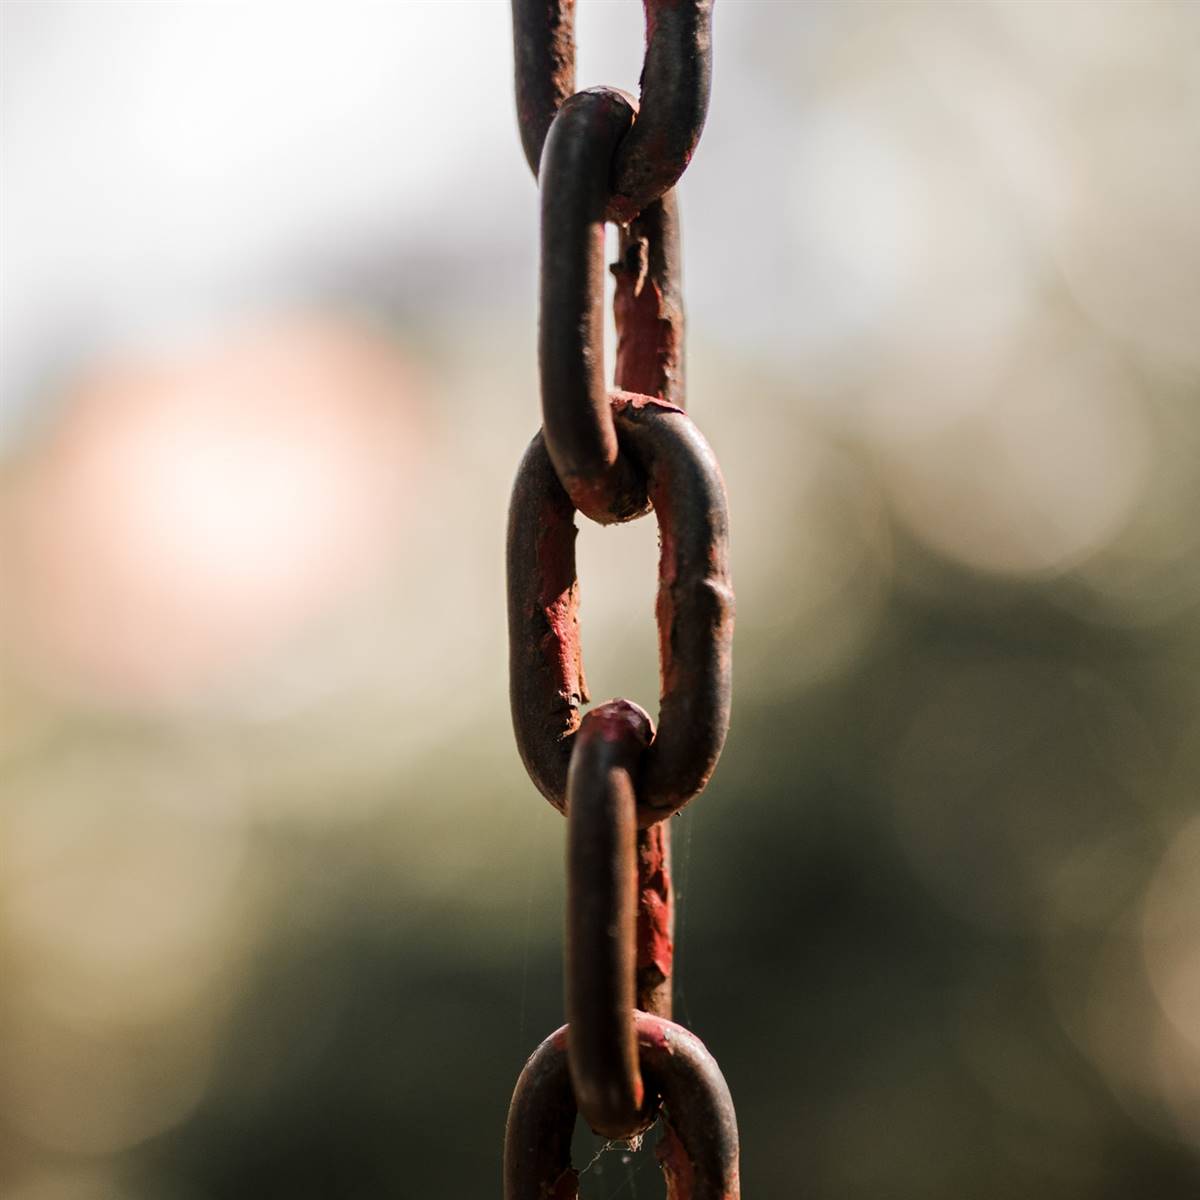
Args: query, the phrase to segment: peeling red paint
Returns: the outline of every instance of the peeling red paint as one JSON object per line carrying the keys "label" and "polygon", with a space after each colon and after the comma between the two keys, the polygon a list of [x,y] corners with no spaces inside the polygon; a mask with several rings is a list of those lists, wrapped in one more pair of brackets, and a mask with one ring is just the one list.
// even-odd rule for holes
{"label": "peeling red paint", "polygon": [[638,871],[637,960],[639,1009],[666,1017],[671,1015],[670,986],[673,958],[673,896],[669,865],[670,852],[669,823],[660,822],[640,832],[638,840]]}
{"label": "peeling red paint", "polygon": [[537,560],[537,606],[547,631],[538,644],[549,669],[563,682],[557,693],[562,701],[575,706],[589,699],[583,668],[578,615],[579,591],[576,575],[574,546],[577,534],[571,509],[550,501],[541,505],[538,536],[536,540]]}
{"label": "peeling red paint", "polygon": [[[673,404],[643,395],[618,391],[613,397],[612,411],[618,432],[632,459],[643,465],[662,534],[656,611],[659,627],[661,688],[658,727],[638,780],[639,826],[646,827],[678,810],[703,789],[718,759],[728,727],[733,598],[728,569],[728,522],[723,484],[710,449],[685,413]],[[579,633],[572,509],[540,439],[535,439],[519,472],[510,510],[508,559],[510,662],[510,699],[520,755],[540,791],[563,812],[571,743],[587,693]]]}
{"label": "peeling red paint", "polygon": [[669,1123],[664,1120],[662,1136],[656,1148],[655,1153],[665,1178],[667,1190],[667,1200],[692,1200],[695,1181],[695,1173],[690,1157]]}
{"label": "peeling red paint", "polygon": [[650,274],[650,247],[646,238],[626,235],[627,244],[623,258],[610,269],[615,278],[614,313],[618,333],[615,377],[622,390],[658,397],[666,396],[676,390],[682,354],[682,312],[677,296],[668,296],[663,289],[675,281],[663,279],[661,265],[657,278]]}
{"label": "peeling red paint", "polygon": [[646,394],[617,389],[610,394],[610,399],[615,415],[633,412],[686,414],[683,408],[666,400]]}

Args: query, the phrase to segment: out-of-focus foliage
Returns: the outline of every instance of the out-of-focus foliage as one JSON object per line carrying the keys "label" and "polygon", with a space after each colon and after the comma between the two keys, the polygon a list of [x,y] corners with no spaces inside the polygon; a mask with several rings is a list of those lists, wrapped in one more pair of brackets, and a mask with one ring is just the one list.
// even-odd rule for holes
{"label": "out-of-focus foliage", "polygon": [[[562,819],[534,794],[515,757],[506,710],[502,543],[507,486],[535,421],[535,200],[514,133],[506,5],[274,6],[4,5],[3,693],[0,702],[0,1192],[12,1200],[213,1200],[496,1195],[507,1097],[525,1056],[561,1019]],[[1188,1199],[1200,1189],[1200,219],[1200,9],[1190,3],[721,3],[711,121],[682,189],[692,411],[720,456],[730,490],[739,607],[734,727],[715,782],[675,823],[679,1016],[703,1036],[727,1073],[740,1116],[746,1194],[828,1200]],[[654,529],[645,523],[580,533],[584,636],[593,695],[654,696]],[[634,81],[641,47],[638,5],[581,5],[581,83]],[[601,1149],[580,1134],[586,1197],[658,1195],[647,1155]]]}

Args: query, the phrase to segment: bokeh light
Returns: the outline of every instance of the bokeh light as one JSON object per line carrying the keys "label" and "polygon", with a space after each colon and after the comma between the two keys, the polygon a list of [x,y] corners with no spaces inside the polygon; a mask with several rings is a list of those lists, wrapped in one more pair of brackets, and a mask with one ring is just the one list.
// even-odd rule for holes
{"label": "bokeh light", "polygon": [[409,384],[395,348],[364,335],[309,321],[248,336],[206,356],[101,369],[65,398],[62,422],[24,464],[9,487],[9,555],[17,590],[12,645],[32,665],[102,695],[163,698],[203,683],[207,674],[269,647],[394,548],[412,464],[417,460]]}

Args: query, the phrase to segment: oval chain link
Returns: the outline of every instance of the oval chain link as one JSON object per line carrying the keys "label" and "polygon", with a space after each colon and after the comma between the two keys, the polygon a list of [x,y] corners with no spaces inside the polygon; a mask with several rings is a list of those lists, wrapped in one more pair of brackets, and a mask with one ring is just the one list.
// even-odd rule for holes
{"label": "oval chain link", "polygon": [[[518,469],[509,512],[507,547],[510,698],[519,753],[536,787],[568,817],[566,987],[568,1025],[546,1040],[525,1066],[510,1105],[504,1171],[506,1200],[562,1200],[579,1195],[569,1147],[577,1111],[599,1134],[629,1139],[663,1118],[658,1154],[672,1200],[738,1200],[737,1122],[721,1072],[697,1038],[670,1021],[673,920],[668,818],[702,790],[716,765],[728,730],[733,612],[725,489],[714,454],[684,412],[683,318],[677,205],[673,188],[697,144],[707,110],[711,64],[711,0],[645,0],[646,48],[639,105],[611,87],[574,94],[574,0],[513,0],[517,106],[523,146],[541,189],[540,376],[543,424]],[[660,548],[657,612],[661,688],[658,729],[636,704],[616,699],[580,717],[587,695],[579,637],[574,512],[606,524],[634,519],[653,507],[659,520]],[[617,390],[607,390],[603,357],[604,225],[611,219],[622,224],[616,276]]]}
{"label": "oval chain link", "polygon": [[[635,1023],[639,1060],[649,1086],[661,1097],[664,1133],[655,1152],[667,1178],[669,1200],[739,1200],[739,1143],[734,1110],[728,1087],[717,1064],[699,1038],[675,1023],[638,1012]],[[570,1147],[577,1111],[566,1057],[567,1031],[565,1026],[551,1034],[529,1058],[517,1082],[507,1118],[503,1174],[506,1200],[577,1200],[579,1175],[571,1166]]]}
{"label": "oval chain link", "polygon": [[[638,824],[644,827],[675,813],[703,789],[716,765],[729,727],[733,598],[728,559],[728,522],[724,486],[712,451],[685,413],[650,398],[618,392],[613,408],[617,428],[644,477],[658,517],[661,542],[657,604],[661,690],[658,729],[645,755],[638,782]],[[578,624],[579,589],[575,569],[573,507],[554,472],[541,433],[532,442],[519,469],[509,512],[507,561],[511,709],[518,750],[534,784],[554,806],[565,812],[567,774],[582,705],[587,699]]]}

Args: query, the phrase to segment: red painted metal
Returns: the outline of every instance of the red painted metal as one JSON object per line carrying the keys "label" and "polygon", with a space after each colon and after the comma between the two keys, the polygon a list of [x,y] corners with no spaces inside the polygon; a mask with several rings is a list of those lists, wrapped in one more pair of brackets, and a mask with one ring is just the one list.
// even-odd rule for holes
{"label": "red painted metal", "polygon": [[636,847],[638,900],[636,934],[636,979],[637,1009],[669,1019],[672,1015],[671,979],[674,949],[674,902],[670,863],[670,822],[663,821],[638,830]]}
{"label": "red painted metal", "polygon": [[[720,755],[729,723],[734,602],[728,562],[728,521],[724,485],[713,452],[685,413],[644,396],[616,393],[612,410],[620,438],[642,471],[658,517],[661,543],[656,611],[659,634],[661,693],[658,726],[638,780],[638,825],[644,827],[676,812],[704,788]],[[581,705],[587,698],[579,639],[578,586],[574,566],[574,530],[570,502],[555,475],[540,434],[530,446],[518,472],[510,508],[507,552],[511,707],[518,749],[535,786],[561,811],[565,809],[567,772]]]}
{"label": "red painted metal", "polygon": [[573,736],[580,722],[580,706],[589,699],[583,667],[578,618],[579,586],[576,574],[574,507],[558,480],[540,431],[530,444],[518,469],[509,509],[507,537],[507,586],[510,704],[518,751],[535,786],[559,811],[565,811],[567,772]]}
{"label": "red painted metal", "polygon": [[662,399],[683,409],[685,405],[684,352],[684,317],[680,281],[679,217],[675,192],[671,190],[647,207],[629,226],[621,228],[620,259],[611,269],[616,281],[614,304],[617,338],[615,381],[619,389]]}
{"label": "red painted metal", "polygon": [[[677,1024],[639,1012],[635,1020],[640,1065],[648,1087],[661,1098],[662,1136],[655,1151],[667,1181],[668,1200],[739,1200],[739,1141],[735,1114],[728,1088],[717,1064],[699,1039]],[[529,1058],[519,1078],[510,1105],[506,1131],[503,1172],[505,1200],[575,1200],[578,1196],[578,1175],[571,1164],[570,1145],[576,1114],[566,1054],[567,1026],[549,1036]]]}
{"label": "red painted metal", "polygon": [[[738,1200],[738,1140],[731,1101],[721,1073],[698,1039],[670,1021],[674,920],[668,818],[703,789],[719,757],[728,727],[733,611],[724,484],[712,451],[684,412],[683,312],[675,182],[688,162],[704,121],[709,93],[711,0],[645,0],[647,40],[640,110],[630,96],[610,88],[574,91],[574,0],[513,0],[518,114],[525,153],[541,185],[541,287],[539,303],[539,367],[544,426],[524,455],[513,490],[507,536],[510,697],[518,750],[537,788],[568,817],[566,979],[568,1025],[545,1041],[522,1071],[509,1111],[504,1172],[506,1200],[569,1200],[579,1194],[569,1146],[577,1112],[609,1138],[628,1139],[663,1118],[658,1150],[670,1200]],[[579,717],[588,698],[579,635],[574,512],[607,524],[637,518],[652,506],[658,515],[661,548],[656,608],[661,681],[658,731],[637,704],[617,699]],[[604,224],[622,223],[615,296],[617,391],[607,390],[603,358]]]}

